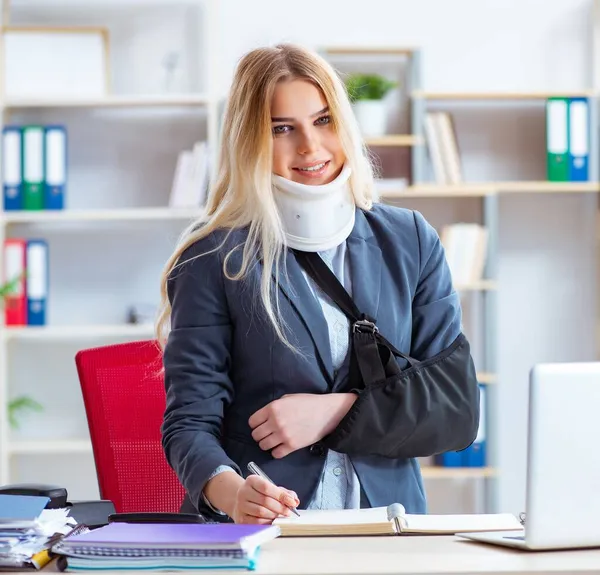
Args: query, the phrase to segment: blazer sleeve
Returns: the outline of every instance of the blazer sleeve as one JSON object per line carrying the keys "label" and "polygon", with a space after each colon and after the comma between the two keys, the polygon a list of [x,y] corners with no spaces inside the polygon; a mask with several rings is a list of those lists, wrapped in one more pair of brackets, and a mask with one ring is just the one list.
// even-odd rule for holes
{"label": "blazer sleeve", "polygon": [[218,466],[228,466],[240,473],[239,467],[228,457],[221,445],[221,430],[225,411],[233,400],[234,390],[230,376],[232,326],[226,296],[221,259],[215,249],[216,240],[211,234],[186,250],[168,279],[167,293],[172,307],[171,328],[164,352],[164,364],[166,395],[166,406],[162,428],[162,443],[168,461],[196,507],[201,507],[203,487]]}
{"label": "blazer sleeve", "polygon": [[411,355],[418,363],[402,371],[386,345],[378,345],[376,336],[367,332],[355,335],[355,345],[362,342],[362,356],[367,364],[364,373],[369,374],[369,368],[380,363],[381,372],[363,388],[358,390],[358,398],[333,433],[324,439],[325,446],[338,452],[360,455],[378,455],[390,458],[405,458],[427,456],[466,448],[476,437],[479,421],[479,390],[469,342],[462,332],[460,300],[452,285],[451,276],[442,245],[436,232],[418,212],[414,212],[417,237],[415,288],[413,299],[413,318]]}
{"label": "blazer sleeve", "polygon": [[413,318],[411,351],[410,355],[416,359],[423,360],[434,356],[450,346],[461,333],[462,325],[462,315],[459,296],[453,287],[450,270],[446,260],[443,246],[436,231],[419,212],[415,211],[414,216],[418,242],[419,266],[419,276],[412,307]]}

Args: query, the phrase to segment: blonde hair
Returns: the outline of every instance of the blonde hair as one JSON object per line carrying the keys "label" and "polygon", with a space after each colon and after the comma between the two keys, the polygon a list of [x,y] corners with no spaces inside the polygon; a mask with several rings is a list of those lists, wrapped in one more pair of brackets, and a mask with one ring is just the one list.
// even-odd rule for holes
{"label": "blonde hair", "polygon": [[224,258],[223,273],[229,280],[242,280],[252,265],[259,257],[263,264],[260,291],[263,307],[279,338],[291,347],[284,333],[284,324],[279,313],[278,298],[273,298],[276,288],[271,280],[272,270],[277,276],[284,245],[284,232],[272,192],[272,132],[270,106],[277,82],[298,79],[310,81],[321,90],[328,105],[332,121],[351,170],[350,185],[357,207],[369,211],[373,202],[373,169],[358,129],[344,85],[332,67],[320,56],[301,47],[287,44],[256,49],[241,58],[235,73],[225,112],[215,182],[209,193],[205,215],[201,220],[193,223],[182,235],[178,245],[166,264],[161,279],[161,304],[156,325],[156,336],[161,345],[165,344],[169,329],[171,308],[167,293],[167,281],[175,267],[184,263],[178,261],[189,246],[219,229],[232,230],[245,227],[249,229],[240,268],[236,273],[230,273],[227,264],[233,250]]}

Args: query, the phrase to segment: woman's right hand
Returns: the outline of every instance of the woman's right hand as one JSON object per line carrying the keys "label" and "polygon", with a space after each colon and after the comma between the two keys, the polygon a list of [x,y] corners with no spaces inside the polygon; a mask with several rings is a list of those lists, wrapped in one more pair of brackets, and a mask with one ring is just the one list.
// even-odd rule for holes
{"label": "woman's right hand", "polygon": [[269,524],[279,516],[289,516],[293,514],[288,507],[296,507],[300,504],[297,495],[292,491],[279,487],[256,475],[251,475],[246,478],[237,491],[234,511],[231,517],[235,523],[258,524]]}

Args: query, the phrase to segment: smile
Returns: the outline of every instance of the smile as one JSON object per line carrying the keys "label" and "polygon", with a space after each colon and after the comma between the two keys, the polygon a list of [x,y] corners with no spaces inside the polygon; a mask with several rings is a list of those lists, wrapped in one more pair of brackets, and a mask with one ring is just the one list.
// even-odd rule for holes
{"label": "smile", "polygon": [[325,161],[311,166],[303,167],[298,167],[294,168],[294,170],[305,173],[318,173],[324,170],[328,165],[330,161]]}

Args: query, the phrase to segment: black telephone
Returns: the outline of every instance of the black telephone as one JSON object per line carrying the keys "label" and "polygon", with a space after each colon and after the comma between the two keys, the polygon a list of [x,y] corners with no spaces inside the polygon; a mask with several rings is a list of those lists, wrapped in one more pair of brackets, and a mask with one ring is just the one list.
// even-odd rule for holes
{"label": "black telephone", "polygon": [[67,491],[65,488],[52,485],[38,484],[16,484],[10,485],[0,486],[0,494],[11,495],[17,495],[38,496],[47,497],[51,500],[46,506],[47,509],[54,509],[67,507]]}
{"label": "black telephone", "polygon": [[117,513],[111,500],[94,500],[69,502],[67,488],[46,484],[15,484],[11,485],[0,486],[0,494],[13,495],[42,496],[50,499],[45,509],[52,509],[69,507],[71,516],[80,524],[84,524],[91,529],[115,522],[140,523],[206,523],[206,519],[200,514],[184,513],[146,512],[132,513]]}

